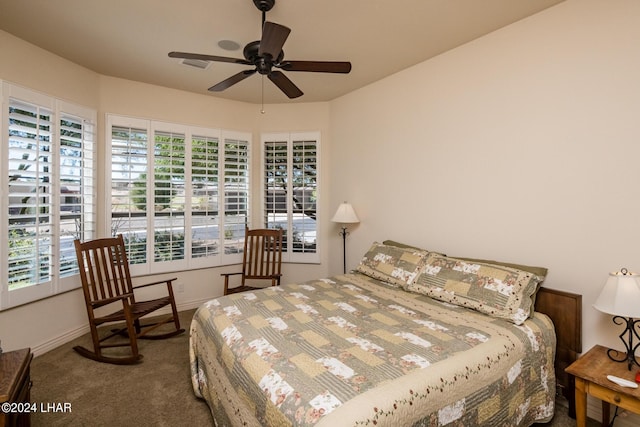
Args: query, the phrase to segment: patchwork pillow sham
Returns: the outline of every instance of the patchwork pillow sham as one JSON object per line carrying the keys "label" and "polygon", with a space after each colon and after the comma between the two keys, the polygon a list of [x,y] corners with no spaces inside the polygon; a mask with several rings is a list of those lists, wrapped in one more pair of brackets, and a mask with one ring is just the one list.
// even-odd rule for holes
{"label": "patchwork pillow sham", "polygon": [[503,265],[493,264],[443,256],[435,253],[430,253],[418,277],[404,287],[409,291],[424,294],[438,300],[473,309],[491,316],[508,320],[517,325],[521,324],[530,316],[532,308],[532,299],[540,283],[544,278],[530,272]]}
{"label": "patchwork pillow sham", "polygon": [[402,287],[409,284],[416,278],[428,256],[429,252],[415,248],[392,246],[374,242],[362,259],[356,270],[361,273],[394,286]]}
{"label": "patchwork pillow sham", "polygon": [[532,266],[520,264],[510,263],[500,261],[480,259],[475,258],[457,257],[460,259],[471,262],[480,262],[490,264],[495,264],[514,268],[532,273],[540,278],[538,285],[531,298],[530,318],[532,318],[534,314],[535,310],[535,302],[537,294],[541,284],[547,276],[548,270],[547,268],[543,267]]}

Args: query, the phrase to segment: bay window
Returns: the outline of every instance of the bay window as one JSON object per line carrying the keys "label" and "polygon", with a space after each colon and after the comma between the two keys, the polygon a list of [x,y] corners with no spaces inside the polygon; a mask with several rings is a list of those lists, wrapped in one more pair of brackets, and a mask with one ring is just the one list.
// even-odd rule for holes
{"label": "bay window", "polygon": [[109,115],[107,126],[110,156],[107,167],[110,172],[110,231],[112,235],[123,234],[132,266],[132,274],[145,274],[199,268],[240,262],[245,227],[249,222],[249,164],[250,134],[226,131]]}

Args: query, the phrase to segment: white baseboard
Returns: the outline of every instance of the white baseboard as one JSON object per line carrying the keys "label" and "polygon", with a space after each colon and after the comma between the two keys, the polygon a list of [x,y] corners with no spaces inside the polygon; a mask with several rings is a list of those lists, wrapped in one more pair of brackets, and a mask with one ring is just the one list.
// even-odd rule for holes
{"label": "white baseboard", "polygon": [[[90,332],[88,323],[66,332],[45,342],[31,348],[34,357],[44,354],[58,347],[86,334]],[[212,298],[205,298],[207,299],[184,302],[180,304],[177,304],[178,311],[185,311],[197,308],[204,303],[210,300]],[[170,312],[170,308],[166,307],[157,311],[157,314],[167,314]]]}
{"label": "white baseboard", "polygon": [[82,336],[89,332],[89,328],[88,324],[83,325],[83,326],[76,328],[36,346],[32,347],[31,350],[35,357],[48,352],[64,344]]}

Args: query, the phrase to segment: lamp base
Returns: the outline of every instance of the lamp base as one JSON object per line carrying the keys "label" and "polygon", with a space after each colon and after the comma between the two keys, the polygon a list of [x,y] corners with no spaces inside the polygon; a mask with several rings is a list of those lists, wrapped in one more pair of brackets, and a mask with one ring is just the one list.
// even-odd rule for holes
{"label": "lamp base", "polygon": [[640,323],[640,319],[635,320],[632,318],[627,318],[620,316],[613,316],[613,322],[617,325],[626,324],[626,328],[619,336],[625,347],[627,353],[611,349],[607,350],[607,354],[610,359],[617,362],[627,362],[628,370],[630,371],[634,365],[640,368],[640,364],[635,357],[635,351],[640,345],[640,341],[634,345],[634,336],[640,340],[640,336],[635,327]]}
{"label": "lamp base", "polygon": [[343,239],[343,273],[346,274],[346,236],[349,234],[346,227],[342,225],[340,233],[339,234]]}

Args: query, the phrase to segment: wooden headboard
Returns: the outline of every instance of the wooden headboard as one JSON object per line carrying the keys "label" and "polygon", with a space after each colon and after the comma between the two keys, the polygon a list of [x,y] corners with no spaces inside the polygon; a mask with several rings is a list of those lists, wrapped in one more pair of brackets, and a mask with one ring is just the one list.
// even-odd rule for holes
{"label": "wooden headboard", "polygon": [[537,293],[535,305],[535,310],[545,314],[550,317],[554,324],[557,338],[555,369],[558,387],[569,403],[569,415],[575,418],[575,408],[574,379],[565,372],[565,368],[575,361],[582,350],[582,296],[568,292],[555,290],[542,287]]}

